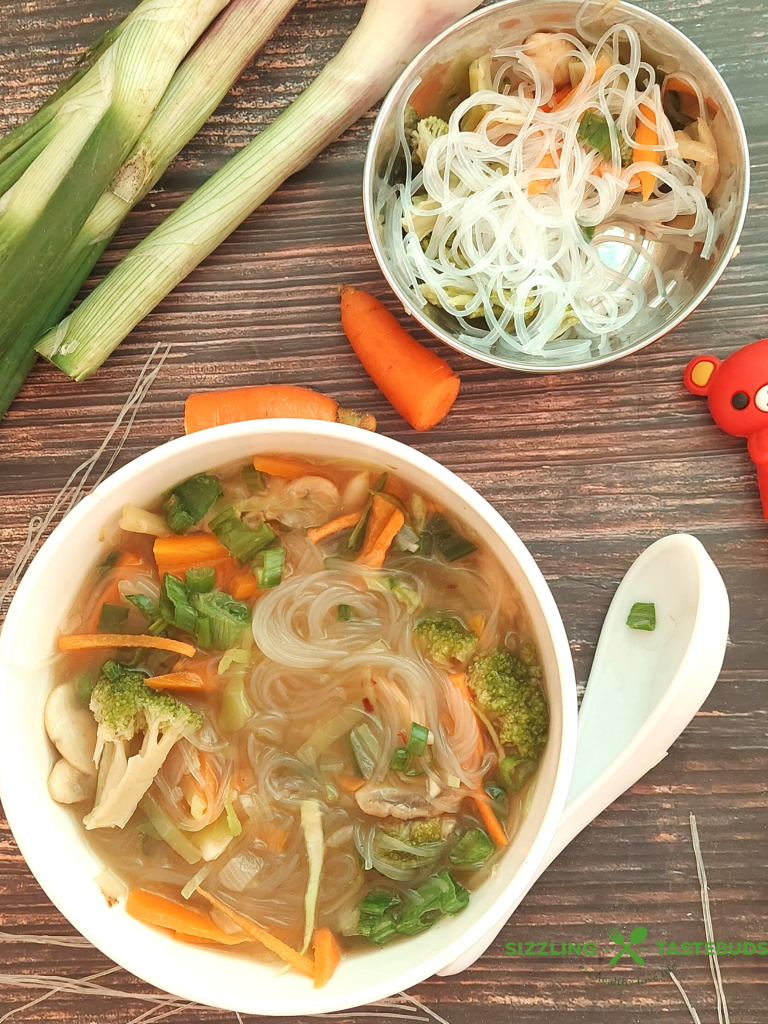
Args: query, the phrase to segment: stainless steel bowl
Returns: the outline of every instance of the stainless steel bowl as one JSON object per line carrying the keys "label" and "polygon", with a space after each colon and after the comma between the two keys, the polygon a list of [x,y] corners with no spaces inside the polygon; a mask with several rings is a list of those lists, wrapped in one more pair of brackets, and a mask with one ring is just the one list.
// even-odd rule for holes
{"label": "stainless steel bowl", "polygon": [[[725,146],[721,145],[721,182],[710,202],[719,219],[719,233],[714,255],[706,261],[696,252],[686,253],[663,242],[633,235],[634,247],[622,243],[622,228],[613,228],[617,240],[610,245],[611,266],[625,269],[646,288],[647,304],[629,325],[600,345],[597,339],[581,359],[558,352],[555,344],[547,356],[492,348],[488,352],[472,345],[463,337],[460,322],[446,311],[426,303],[413,288],[399,260],[387,246],[381,218],[377,215],[383,190],[395,182],[385,180],[397,148],[396,121],[417,88],[439,98],[435,112],[445,115],[468,93],[467,68],[471,60],[494,47],[519,44],[533,31],[573,29],[580,0],[505,0],[474,13],[438,37],[405,70],[383,103],[371,136],[364,173],[364,206],[367,226],[373,249],[384,274],[406,310],[442,341],[476,359],[504,367],[531,372],[567,371],[600,365],[639,350],[672,330],[701,303],[720,277],[733,254],[744,221],[749,193],[749,155],[743,123],[731,94],[713,64],[686,36],[658,17],[623,1],[603,18],[604,27],[620,22],[630,23],[640,35],[644,58],[665,73],[684,70],[694,75],[722,112]],[[660,299],[652,272],[635,251],[638,240],[647,248],[668,282],[669,302]]]}

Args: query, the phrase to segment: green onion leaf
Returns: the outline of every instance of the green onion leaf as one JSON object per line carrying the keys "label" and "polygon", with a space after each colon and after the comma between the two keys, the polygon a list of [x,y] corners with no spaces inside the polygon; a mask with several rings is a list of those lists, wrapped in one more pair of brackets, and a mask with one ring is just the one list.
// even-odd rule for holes
{"label": "green onion leaf", "polygon": [[256,568],[255,573],[259,590],[274,588],[280,584],[284,569],[286,552],[282,546],[265,549],[261,554],[262,564]]}
{"label": "green onion leaf", "polygon": [[469,903],[469,894],[463,886],[453,880],[446,870],[432,877],[423,885],[416,890],[408,891],[407,902],[401,915],[397,922],[397,931],[402,934],[417,934],[428,929],[445,913],[456,914]]}
{"label": "green onion leaf", "polygon": [[216,500],[223,492],[219,479],[211,473],[200,473],[179,484],[169,492],[163,504],[163,510],[169,527],[175,534],[183,534],[193,526],[198,524],[211,508]]}
{"label": "green onion leaf", "polygon": [[89,671],[82,674],[78,679],[76,685],[76,695],[77,699],[81,704],[85,705],[89,704],[92,693],[98,679],[98,673],[93,671]]}
{"label": "green onion leaf", "polygon": [[199,567],[186,570],[185,575],[185,579],[188,590],[192,594],[198,594],[207,593],[213,590],[215,582],[215,569],[212,567]]}
{"label": "green onion leaf", "polygon": [[254,528],[242,521],[233,506],[229,506],[210,522],[211,530],[223,546],[243,565],[250,561],[264,548],[276,539],[276,532],[265,522]]}
{"label": "green onion leaf", "polygon": [[480,867],[495,851],[495,844],[484,830],[477,828],[473,828],[464,833],[453,848],[450,854],[450,860],[453,864],[469,867]]}
{"label": "green onion leaf", "polygon": [[389,914],[379,917],[365,914],[361,914],[358,923],[358,934],[367,938],[376,945],[382,945],[394,938],[399,933],[394,919]]}
{"label": "green onion leaf", "polygon": [[388,473],[383,473],[375,483],[360,519],[352,531],[347,541],[347,548],[352,551],[357,551],[361,547],[366,531],[372,508],[374,495],[381,492],[386,484],[388,476]]}
{"label": "green onion leaf", "polygon": [[396,749],[390,761],[390,770],[404,772],[408,767],[410,760],[410,756],[406,748],[402,747]]}
{"label": "green onion leaf", "polygon": [[352,607],[346,604],[340,604],[337,608],[337,617],[339,621],[352,621]]}
{"label": "green onion leaf", "polygon": [[190,595],[184,582],[174,575],[166,573],[163,577],[159,602],[159,609],[162,616],[169,625],[190,634],[195,634],[197,623],[197,614],[190,601]]}
{"label": "green onion leaf", "polygon": [[368,724],[364,721],[350,732],[349,737],[353,756],[359,775],[367,779],[372,776],[379,756],[379,743]]}
{"label": "green onion leaf", "polygon": [[265,492],[268,485],[266,475],[256,470],[252,464],[248,463],[242,469],[240,475],[241,482],[247,487],[252,494],[261,494]]}
{"label": "green onion leaf", "polygon": [[98,631],[108,633],[121,632],[126,622],[128,614],[128,608],[122,605],[105,602],[102,606],[98,622]]}
{"label": "green onion leaf", "polygon": [[96,567],[96,576],[97,580],[101,580],[112,568],[114,568],[119,557],[120,552],[117,549],[108,554],[100,564]]}
{"label": "green onion leaf", "polygon": [[426,752],[429,733],[429,728],[414,722],[411,725],[410,732],[405,748],[408,754],[420,757]]}
{"label": "green onion leaf", "polygon": [[502,780],[508,792],[512,793],[519,792],[535,772],[537,767],[537,761],[510,755],[503,759],[499,767]]}
{"label": "green onion leaf", "polygon": [[428,519],[420,539],[420,548],[419,553],[428,558],[434,552],[440,555],[448,562],[453,562],[477,550],[477,546],[457,532],[443,514],[433,514]]}
{"label": "green onion leaf", "polygon": [[379,889],[375,889],[370,891],[361,901],[359,907],[361,914],[365,914],[377,918],[383,917],[386,911],[401,904],[402,900],[399,894],[391,890]]}
{"label": "green onion leaf", "polygon": [[656,615],[654,603],[634,603],[625,624],[631,629],[649,631],[654,631],[656,626]]}
{"label": "green onion leaf", "polygon": [[610,160],[612,155],[611,146],[610,130],[606,118],[601,114],[592,110],[587,110],[582,117],[577,133],[577,138],[598,151],[604,160]]}
{"label": "green onion leaf", "polygon": [[160,611],[159,605],[146,596],[141,594],[133,594],[129,595],[125,595],[126,599],[138,609],[145,617],[148,623],[147,632],[151,635],[157,636],[162,634],[165,630],[166,623]]}
{"label": "green onion leaf", "polygon": [[246,627],[250,626],[251,618],[250,611],[247,604],[237,601],[225,592],[216,590],[209,593],[193,595],[192,603],[197,614],[196,636],[199,645],[205,649],[218,650],[225,650],[238,644]]}

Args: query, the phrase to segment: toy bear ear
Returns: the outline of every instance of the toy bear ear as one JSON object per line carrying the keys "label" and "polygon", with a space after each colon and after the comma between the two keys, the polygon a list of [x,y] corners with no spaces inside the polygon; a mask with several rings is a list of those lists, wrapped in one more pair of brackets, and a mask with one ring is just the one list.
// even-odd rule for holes
{"label": "toy bear ear", "polygon": [[684,384],[689,391],[698,395],[708,395],[713,374],[722,362],[715,356],[706,355],[697,357],[690,361],[686,368],[684,375]]}

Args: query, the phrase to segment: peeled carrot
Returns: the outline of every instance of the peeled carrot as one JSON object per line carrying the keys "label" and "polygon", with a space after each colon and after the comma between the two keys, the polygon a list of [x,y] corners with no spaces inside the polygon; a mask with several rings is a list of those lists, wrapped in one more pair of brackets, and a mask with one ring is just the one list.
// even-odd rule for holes
{"label": "peeled carrot", "polygon": [[362,512],[359,511],[340,516],[321,526],[311,528],[307,530],[307,536],[313,543],[317,543],[322,540],[332,535],[350,527],[355,526],[362,516]]}
{"label": "peeled carrot", "polygon": [[146,678],[145,683],[151,688],[157,690],[168,690],[188,692],[202,692],[206,690],[206,684],[200,675],[189,671],[174,671],[174,672]]}
{"label": "peeled carrot", "polygon": [[270,822],[266,821],[260,826],[258,836],[265,843],[268,849],[272,852],[282,853],[285,849],[288,839],[287,833],[282,829]]}
{"label": "peeled carrot", "polygon": [[188,568],[216,565],[236,565],[228,552],[212,533],[198,533],[164,538],[156,538],[153,545],[153,552],[160,578],[167,572],[181,577]]}
{"label": "peeled carrot", "polygon": [[258,593],[258,584],[254,574],[245,574],[236,576],[232,579],[230,588],[232,596],[237,600],[242,601],[254,596]]}
{"label": "peeled carrot", "polygon": [[185,430],[187,434],[223,424],[266,418],[293,418],[312,419],[343,423],[371,430],[376,430],[376,421],[372,415],[340,407],[335,400],[306,388],[282,384],[271,384],[238,389],[191,394],[185,402]]}
{"label": "peeled carrot", "polygon": [[284,961],[310,977],[314,977],[315,971],[315,965],[311,960],[247,918],[235,912],[225,904],[204,890],[198,888],[197,892],[240,927],[245,932],[281,957]]}
{"label": "peeled carrot", "polygon": [[306,463],[281,457],[263,456],[254,456],[252,461],[255,469],[260,472],[285,479],[292,480],[309,474],[318,475],[318,469]]}
{"label": "peeled carrot", "polygon": [[134,552],[128,551],[123,551],[116,560],[115,567],[137,567],[146,564],[144,558]]}
{"label": "peeled carrot", "polygon": [[364,557],[356,559],[362,564],[372,568],[380,568],[383,564],[387,553],[396,535],[404,524],[404,514],[398,509],[394,509],[386,524],[377,538],[373,547]]}
{"label": "peeled carrot", "polygon": [[[542,178],[532,178],[528,183],[527,190],[528,196],[534,196],[545,192],[554,179],[551,177],[544,177]],[[538,163],[536,169],[555,169],[557,165],[551,153],[547,152]]]}
{"label": "peeled carrot", "polygon": [[166,650],[191,658],[196,653],[196,649],[191,645],[184,642],[164,637],[159,637],[148,635],[120,634],[84,634],[64,636],[59,637],[59,647],[61,651],[74,651],[104,648],[146,648]]}
{"label": "peeled carrot", "polygon": [[179,904],[163,896],[143,890],[138,889],[129,892],[126,902],[125,909],[129,916],[146,924],[173,930],[183,935],[232,946],[249,940],[245,934],[229,934],[213,923],[207,915],[192,907]]}
{"label": "peeled carrot", "polygon": [[497,846],[502,847],[508,845],[508,839],[502,827],[491,808],[482,796],[478,794],[475,799],[479,812],[488,831]]}
{"label": "peeled carrot", "polygon": [[393,505],[379,494],[374,494],[371,509],[366,527],[366,532],[364,540],[356,561],[362,562],[373,549],[381,532],[389,520],[394,509]]}
{"label": "peeled carrot", "polygon": [[[656,116],[652,108],[645,104],[640,104],[639,109],[654,127],[649,127],[643,122],[638,119],[635,135],[636,146],[633,159],[637,162],[643,161],[660,164],[662,155],[660,151],[644,147],[657,146],[659,143],[659,137],[656,128]],[[651,171],[642,171],[637,174],[641,184],[643,201],[648,201],[653,191],[657,177]]]}
{"label": "peeled carrot", "polygon": [[367,373],[400,415],[415,429],[421,431],[430,429],[443,420],[453,405],[458,394],[460,382],[458,377],[446,362],[420,344],[405,331],[393,315],[374,297],[351,287],[343,286],[341,290],[341,321],[346,335]]}
{"label": "peeled carrot", "polygon": [[358,776],[342,774],[336,776],[336,784],[345,791],[351,793],[355,792],[364,785],[366,780]]}
{"label": "peeled carrot", "polygon": [[215,692],[223,683],[222,677],[217,672],[218,659],[214,662],[209,654],[205,654],[191,659],[181,658],[173,667],[173,673],[186,673],[193,674],[200,678],[203,684],[201,692],[208,694]]}
{"label": "peeled carrot", "polygon": [[[670,90],[679,94],[685,97],[691,98],[696,102],[690,106],[681,104],[681,109],[685,114],[694,118],[702,116],[703,112],[699,108],[698,97],[696,91],[690,83],[673,75],[666,76],[664,84],[665,91]],[[705,102],[710,116],[713,117],[719,112],[719,105],[710,97],[705,97]]]}
{"label": "peeled carrot", "polygon": [[340,961],[340,948],[332,932],[326,926],[316,932],[314,939],[315,967],[314,987],[318,989],[323,987],[328,983]]}
{"label": "peeled carrot", "polygon": [[466,674],[462,672],[458,672],[449,675],[451,681],[461,692],[469,704],[473,703],[471,692],[469,690],[466,679]]}

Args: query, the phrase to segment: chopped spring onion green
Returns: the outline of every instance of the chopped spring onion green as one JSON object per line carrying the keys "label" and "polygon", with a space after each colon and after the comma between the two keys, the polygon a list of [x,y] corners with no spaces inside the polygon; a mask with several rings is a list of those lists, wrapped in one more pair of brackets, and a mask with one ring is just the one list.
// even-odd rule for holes
{"label": "chopped spring onion green", "polygon": [[215,582],[215,570],[212,566],[187,569],[185,573],[185,579],[188,590],[192,594],[199,594],[208,593],[213,590]]}
{"label": "chopped spring onion green", "polygon": [[210,522],[210,528],[221,544],[243,565],[251,560],[263,549],[275,540],[277,533],[264,521],[254,529],[241,519],[233,507],[229,506]]}
{"label": "chopped spring onion green", "polygon": [[255,573],[259,590],[274,588],[280,584],[284,569],[286,552],[284,547],[280,546],[265,549],[261,554],[262,564],[255,569]]}
{"label": "chopped spring onion green", "polygon": [[631,629],[649,631],[654,631],[656,626],[656,615],[654,603],[634,603],[625,624]]}
{"label": "chopped spring onion green", "polygon": [[495,851],[495,843],[483,829],[473,828],[464,833],[452,849],[450,855],[450,861],[454,864],[469,867],[480,867]]}
{"label": "chopped spring onion green", "polygon": [[159,605],[147,596],[140,594],[133,594],[129,595],[125,595],[127,601],[134,605],[145,617],[148,623],[147,632],[151,635],[157,636],[162,634],[165,630],[166,623],[160,611]]}
{"label": "chopped spring onion green", "polygon": [[368,779],[372,776],[380,753],[379,743],[367,722],[363,722],[352,730],[349,735],[353,757],[359,774],[364,778]]}
{"label": "chopped spring onion green", "polygon": [[347,548],[351,551],[357,551],[362,545],[373,505],[373,496],[382,491],[387,481],[388,473],[383,473],[377,480],[373,487],[360,519],[352,531],[347,541]]}
{"label": "chopped spring onion green", "polygon": [[346,604],[340,604],[337,608],[337,617],[338,621],[351,621],[353,616],[352,607]]}
{"label": "chopped spring onion green", "polygon": [[612,155],[609,125],[605,117],[601,114],[593,110],[587,110],[582,116],[577,133],[577,138],[581,141],[597,150],[604,160],[610,160]]}
{"label": "chopped spring onion green", "polygon": [[[468,891],[453,879],[447,870],[433,876],[416,890],[408,890],[403,901],[399,895],[382,890],[374,890],[361,900],[357,932],[377,945],[382,945],[399,934],[413,935],[427,930],[444,914],[456,914],[467,906],[470,898]],[[384,906],[387,899],[390,905]]]}
{"label": "chopped spring onion green", "polygon": [[405,748],[408,754],[419,757],[426,752],[429,734],[429,728],[414,722],[410,726],[410,733]]}
{"label": "chopped spring onion green", "polygon": [[421,535],[420,553],[428,557],[435,552],[440,555],[448,562],[453,562],[477,550],[477,546],[458,533],[442,514],[434,514],[428,517],[424,530]]}
{"label": "chopped spring onion green", "polygon": [[163,576],[159,601],[160,613],[168,624],[189,634],[195,634],[198,619],[197,612],[190,602],[190,595],[184,582],[174,575],[167,573]]}
{"label": "chopped spring onion green", "polygon": [[94,688],[98,679],[98,674],[94,671],[87,671],[82,674],[77,681],[76,686],[76,696],[78,701],[86,706],[89,702]]}
{"label": "chopped spring onion green", "polygon": [[397,935],[397,926],[393,918],[388,913],[380,916],[360,914],[357,929],[357,933],[376,945],[382,945],[389,941]]}
{"label": "chopped spring onion green", "polygon": [[250,611],[247,604],[236,600],[222,591],[213,591],[209,593],[193,595],[192,601],[197,615],[196,635],[199,645],[205,649],[225,651],[239,642],[245,629],[250,625],[251,620]]}
{"label": "chopped spring onion green", "polygon": [[401,904],[402,900],[399,894],[391,890],[380,889],[375,891],[375,889],[368,892],[359,905],[360,913],[369,915],[373,917],[381,917],[391,908]]}
{"label": "chopped spring onion green", "polygon": [[121,632],[126,622],[128,614],[128,608],[122,605],[105,602],[102,606],[99,617],[98,624],[98,631],[108,633],[117,633]]}
{"label": "chopped spring onion green", "polygon": [[508,792],[513,793],[518,791],[522,788],[535,772],[538,763],[532,760],[510,755],[503,759],[499,767],[502,780]]}
{"label": "chopped spring onion green", "polygon": [[406,748],[402,747],[396,749],[390,761],[390,770],[404,772],[407,768],[410,762],[410,756]]}
{"label": "chopped spring onion green", "polygon": [[247,487],[252,494],[263,494],[267,489],[268,483],[266,475],[259,471],[250,463],[249,463],[242,468],[240,475],[241,482]]}
{"label": "chopped spring onion green", "polygon": [[163,504],[163,511],[169,528],[176,534],[182,534],[199,523],[211,508],[216,500],[223,492],[219,479],[211,473],[200,473],[179,484],[168,493]]}

